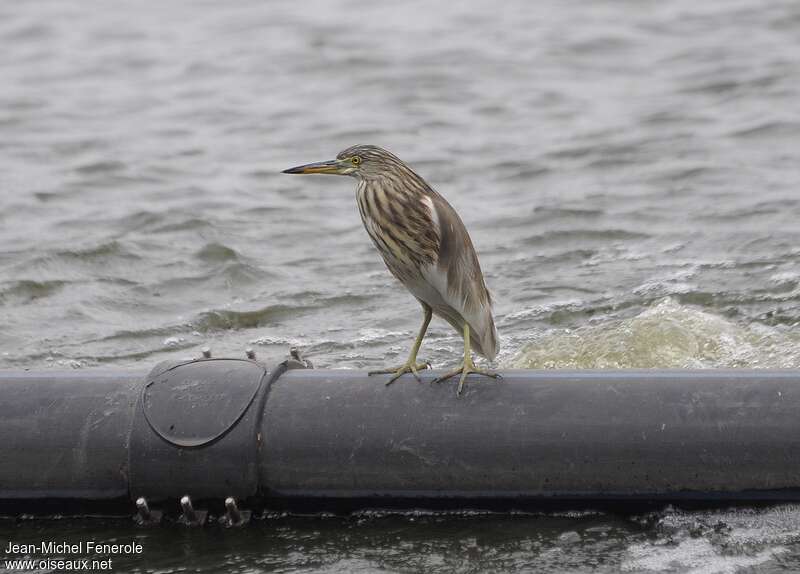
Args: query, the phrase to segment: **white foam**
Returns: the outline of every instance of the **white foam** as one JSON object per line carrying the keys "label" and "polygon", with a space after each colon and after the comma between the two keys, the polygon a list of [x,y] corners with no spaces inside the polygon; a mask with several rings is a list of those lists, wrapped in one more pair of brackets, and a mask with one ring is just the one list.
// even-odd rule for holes
{"label": "white foam", "polygon": [[555,329],[537,334],[510,362],[510,366],[518,368],[795,368],[800,367],[800,334],[792,330],[760,324],[742,324],[705,310],[679,303],[671,297],[667,297],[632,318],[604,320],[574,329]]}
{"label": "white foam", "polygon": [[724,554],[708,540],[703,538],[689,538],[682,541],[675,546],[666,544],[662,545],[651,543],[637,544],[628,549],[628,557],[621,563],[621,570],[627,572],[649,571],[654,572],[679,572],[687,574],[734,574],[744,568],[757,566],[773,560],[778,554],[785,552],[786,548],[776,547],[745,555],[730,555]]}

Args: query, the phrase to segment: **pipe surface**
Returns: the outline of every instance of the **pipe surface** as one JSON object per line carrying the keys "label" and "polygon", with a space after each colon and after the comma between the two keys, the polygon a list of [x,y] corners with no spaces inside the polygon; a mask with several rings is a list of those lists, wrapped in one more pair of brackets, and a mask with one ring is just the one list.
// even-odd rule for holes
{"label": "pipe surface", "polygon": [[292,359],[270,369],[255,361],[211,358],[156,368],[150,374],[91,371],[0,374],[0,500],[55,498],[93,500],[146,497],[156,501],[188,494],[195,500],[237,498],[269,501],[334,499],[427,500],[628,499],[800,500],[800,371],[735,370],[727,371],[505,371],[500,381],[470,375],[462,398],[455,395],[456,381],[431,385],[435,373],[425,373],[421,384],[408,375],[386,388],[383,377],[347,370],[313,370]]}
{"label": "pipe surface", "polygon": [[128,437],[143,376],[142,372],[111,372],[97,371],[42,372],[0,372],[0,499],[74,498],[79,499],[110,499],[128,495],[127,459]]}
{"label": "pipe surface", "polygon": [[505,371],[500,381],[471,376],[461,399],[454,396],[455,383],[429,384],[433,374],[426,373],[421,384],[408,375],[386,389],[381,379],[353,371],[288,371],[271,390],[264,418],[266,441],[262,465],[262,483],[273,495],[308,497],[433,497],[497,498],[540,497],[593,498],[727,496],[760,498],[756,491],[774,492],[800,488],[800,372],[740,370],[653,371]]}

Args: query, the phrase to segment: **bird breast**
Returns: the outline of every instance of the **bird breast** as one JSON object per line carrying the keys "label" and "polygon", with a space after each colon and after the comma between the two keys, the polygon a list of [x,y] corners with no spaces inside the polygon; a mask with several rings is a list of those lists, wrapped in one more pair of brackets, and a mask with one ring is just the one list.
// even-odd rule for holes
{"label": "bird breast", "polygon": [[435,264],[438,259],[439,233],[437,216],[431,199],[421,192],[413,189],[404,189],[397,183],[388,178],[384,180],[360,182],[357,191],[357,201],[361,217],[366,230],[391,272],[405,283],[418,280],[423,269]]}

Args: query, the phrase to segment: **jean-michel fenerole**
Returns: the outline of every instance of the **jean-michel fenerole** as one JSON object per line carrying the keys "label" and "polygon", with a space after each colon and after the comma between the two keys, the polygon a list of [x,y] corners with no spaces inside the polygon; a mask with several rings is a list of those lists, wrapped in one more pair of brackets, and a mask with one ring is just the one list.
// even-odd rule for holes
{"label": "jean-michel fenerole", "polygon": [[124,544],[115,544],[101,543],[90,540],[86,541],[70,542],[43,541],[39,543],[14,543],[9,541],[4,550],[5,554],[30,555],[83,555],[87,554],[110,555],[125,555],[140,554],[144,551],[141,543],[135,542]]}

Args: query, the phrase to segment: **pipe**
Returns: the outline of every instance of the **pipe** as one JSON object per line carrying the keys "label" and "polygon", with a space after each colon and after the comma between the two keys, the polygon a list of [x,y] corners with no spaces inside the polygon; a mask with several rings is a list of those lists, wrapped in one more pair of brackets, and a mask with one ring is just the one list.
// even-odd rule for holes
{"label": "pipe", "polygon": [[0,500],[53,498],[74,499],[109,499],[128,496],[127,455],[128,439],[139,392],[143,381],[142,373],[98,371],[59,372],[0,372]]}
{"label": "pipe", "polygon": [[271,368],[254,360],[213,358],[159,365],[148,374],[93,371],[0,373],[0,501],[62,499],[89,501],[144,499],[151,504],[190,496],[193,502],[207,500],[263,501],[266,505],[302,501],[312,506],[330,500],[367,500],[376,503],[443,501],[456,507],[465,501],[610,500],[800,500],[800,371],[735,370],[721,371],[507,371],[499,381],[470,376],[463,397],[455,397],[455,382],[429,384],[435,373],[425,373],[421,384],[408,375],[387,388],[381,379],[353,370],[312,370],[298,355]]}
{"label": "pipe", "polygon": [[641,371],[513,371],[503,373],[503,380],[473,379],[462,398],[455,398],[453,383],[440,386],[405,378],[386,389],[373,377],[345,371],[290,371],[271,391],[264,418],[265,450],[260,458],[262,485],[275,497],[549,498],[618,499],[645,498],[763,498],[800,495],[800,373],[796,371]]}

